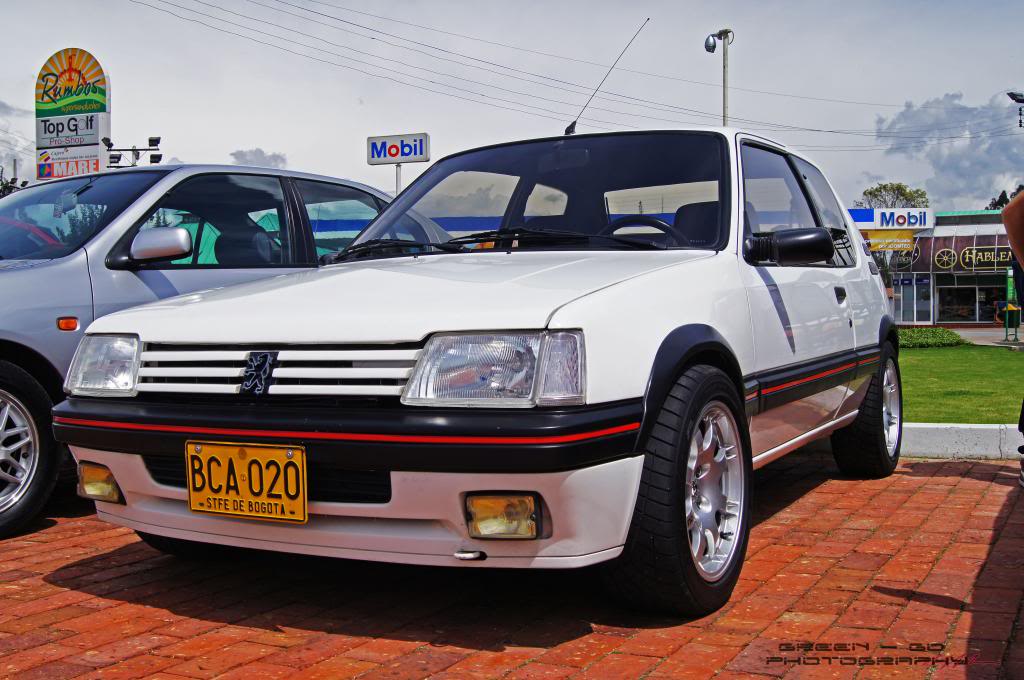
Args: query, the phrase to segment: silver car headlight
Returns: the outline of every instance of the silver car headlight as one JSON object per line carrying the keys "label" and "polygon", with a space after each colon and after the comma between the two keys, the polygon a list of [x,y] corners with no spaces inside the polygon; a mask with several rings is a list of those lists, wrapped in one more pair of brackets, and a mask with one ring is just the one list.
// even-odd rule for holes
{"label": "silver car headlight", "polygon": [[437,334],[429,340],[408,382],[401,401],[409,405],[483,407],[530,407],[538,405],[571,405],[584,403],[585,381],[585,361],[582,331],[545,331],[483,334]]}
{"label": "silver car headlight", "polygon": [[64,388],[69,395],[78,396],[129,397],[136,395],[140,345],[138,337],[122,335],[85,335],[77,350],[68,373]]}

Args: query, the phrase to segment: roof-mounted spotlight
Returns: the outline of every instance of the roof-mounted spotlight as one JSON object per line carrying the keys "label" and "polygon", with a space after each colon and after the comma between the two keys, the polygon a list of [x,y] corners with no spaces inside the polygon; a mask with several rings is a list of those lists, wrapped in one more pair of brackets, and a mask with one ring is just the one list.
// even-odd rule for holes
{"label": "roof-mounted spotlight", "polygon": [[161,137],[159,136],[153,136],[148,138],[148,147],[157,147],[160,145]]}
{"label": "roof-mounted spotlight", "polygon": [[150,164],[159,164],[162,160],[162,153],[151,153],[150,156]]}

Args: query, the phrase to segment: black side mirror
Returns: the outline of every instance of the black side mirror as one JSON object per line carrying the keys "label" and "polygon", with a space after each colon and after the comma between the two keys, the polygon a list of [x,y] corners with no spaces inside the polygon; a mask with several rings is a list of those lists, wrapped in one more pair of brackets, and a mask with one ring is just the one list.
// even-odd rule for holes
{"label": "black side mirror", "polygon": [[833,240],[829,230],[820,228],[799,228],[767,233],[756,233],[744,241],[744,256],[748,262],[755,263],[771,262],[783,266],[794,266],[828,262],[834,255],[835,249]]}

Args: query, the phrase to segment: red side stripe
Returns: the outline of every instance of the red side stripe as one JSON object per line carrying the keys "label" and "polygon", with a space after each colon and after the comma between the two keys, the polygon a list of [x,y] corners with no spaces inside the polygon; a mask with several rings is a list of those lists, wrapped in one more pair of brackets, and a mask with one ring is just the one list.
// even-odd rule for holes
{"label": "red side stripe", "polygon": [[124,430],[212,435],[345,441],[446,444],[519,445],[537,445],[579,442],[638,430],[641,423],[635,422],[594,431],[560,435],[532,436],[472,436],[416,435],[268,430],[149,424],[60,417],[55,417],[54,422],[58,424]]}
{"label": "red side stripe", "polygon": [[780,390],[806,383],[815,380],[856,367],[858,362],[853,362],[809,376],[784,383],[771,387],[762,389],[762,394],[770,394]]}

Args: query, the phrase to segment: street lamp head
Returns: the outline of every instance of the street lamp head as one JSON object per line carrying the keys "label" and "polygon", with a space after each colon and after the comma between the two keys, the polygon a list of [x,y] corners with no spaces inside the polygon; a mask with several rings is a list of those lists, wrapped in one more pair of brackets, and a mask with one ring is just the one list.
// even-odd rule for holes
{"label": "street lamp head", "polygon": [[704,45],[705,50],[709,53],[714,53],[716,50],[717,42],[715,34],[709,34],[706,39]]}
{"label": "street lamp head", "polygon": [[1006,92],[1007,96],[1014,102],[1020,104],[1024,104],[1024,93],[1020,92]]}
{"label": "street lamp head", "polygon": [[113,144],[109,137],[104,137],[100,140],[108,150],[112,148]]}

